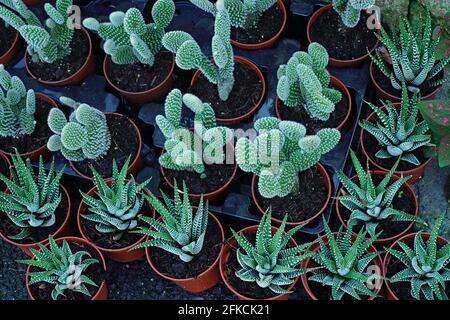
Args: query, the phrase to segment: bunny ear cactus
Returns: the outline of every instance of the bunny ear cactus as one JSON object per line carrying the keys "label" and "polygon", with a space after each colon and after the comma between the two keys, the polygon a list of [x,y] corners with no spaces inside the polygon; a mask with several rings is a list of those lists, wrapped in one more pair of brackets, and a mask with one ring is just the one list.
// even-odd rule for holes
{"label": "bunny ear cactus", "polygon": [[376,0],[332,0],[332,4],[333,8],[339,15],[342,21],[346,27],[350,28],[354,28],[360,21],[361,11],[369,9],[375,5]]}
{"label": "bunny ear cactus", "polygon": [[105,41],[104,46],[104,51],[111,56],[112,61],[117,64],[126,64],[141,63],[151,66],[154,64],[155,56],[162,47],[162,38],[175,13],[175,5],[173,0],[158,0],[153,6],[152,11],[153,23],[146,24],[143,15],[138,9],[134,8],[129,9],[126,13],[120,11],[114,12],[110,15],[110,22],[104,23],[100,23],[94,18],[88,18],[83,21],[83,25],[87,28],[97,33]]}
{"label": "bunny ear cactus", "polygon": [[295,107],[303,106],[309,115],[314,118],[324,121],[328,120],[331,114],[335,109],[335,105],[342,99],[342,95],[340,91],[330,88],[330,75],[326,68],[328,64],[329,58],[327,51],[323,46],[317,43],[311,43],[308,48],[308,52],[295,52],[286,65],[281,65],[278,70],[278,78],[277,95],[287,107]]}
{"label": "bunny ear cactus", "polygon": [[290,121],[282,121],[273,117],[260,118],[255,123],[255,128],[258,132],[258,136],[253,141],[246,137],[240,138],[237,142],[235,151],[237,164],[244,172],[252,172],[259,176],[258,189],[261,195],[266,198],[284,197],[293,192],[301,192],[298,188],[298,173],[314,166],[320,159],[322,155],[332,150],[338,143],[341,136],[337,129],[323,129],[313,136],[306,135],[306,128],[301,124]]}
{"label": "bunny ear cactus", "polygon": [[86,159],[98,159],[107,154],[111,144],[111,138],[105,115],[100,111],[86,104],[81,104],[63,96],[60,101],[65,104],[74,109],[68,121],[62,110],[54,107],[50,112],[48,118],[48,124],[54,135],[50,137],[47,146],[49,150],[53,152],[60,151],[65,158],[71,161],[82,161]]}
{"label": "bunny ear cactus", "polygon": [[165,48],[170,51],[176,54],[176,64],[183,70],[199,69],[210,82],[217,85],[220,99],[226,102],[234,86],[234,55],[230,40],[230,18],[228,12],[219,1],[217,5],[217,13],[215,23],[215,30],[212,42],[212,49],[213,61],[210,61],[206,55],[202,52],[200,47],[190,34],[182,31],[175,31],[165,34],[162,41]]}
{"label": "bunny ear cactus", "polygon": [[417,149],[430,143],[431,139],[429,132],[429,127],[426,121],[419,121],[418,115],[419,111],[418,104],[420,100],[420,96],[416,94],[409,100],[405,84],[403,84],[401,109],[399,111],[391,101],[384,101],[386,112],[373,104],[369,104],[379,118],[379,121],[373,122],[365,120],[359,125],[378,140],[381,148],[375,155],[377,158],[384,159],[400,156],[401,160],[415,165],[420,165],[420,161],[416,157],[413,152]]}
{"label": "bunny ear cactus", "polygon": [[35,92],[31,89],[27,91],[22,81],[16,76],[11,76],[5,69],[3,65],[0,65],[0,136],[18,138],[24,135],[28,135],[34,133],[36,122],[34,116],[36,109],[36,99]]}

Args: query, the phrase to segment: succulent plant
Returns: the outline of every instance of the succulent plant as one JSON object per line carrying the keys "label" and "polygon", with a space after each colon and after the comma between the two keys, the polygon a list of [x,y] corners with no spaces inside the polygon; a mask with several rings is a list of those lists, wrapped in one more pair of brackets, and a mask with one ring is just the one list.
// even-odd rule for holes
{"label": "succulent plant", "polygon": [[45,172],[42,157],[39,158],[38,174],[35,175],[29,159],[23,160],[16,150],[16,155],[11,157],[12,165],[10,169],[12,178],[11,179],[0,173],[0,180],[7,186],[9,191],[5,192],[0,192],[0,211],[6,214],[10,221],[21,230],[18,234],[8,237],[14,240],[22,240],[28,237],[34,228],[42,228],[54,226],[56,219],[55,213],[62,199],[59,182],[61,178],[63,170],[56,172],[54,162],[52,162],[48,173]]}
{"label": "succulent plant", "polygon": [[97,159],[107,154],[111,144],[111,138],[105,115],[100,111],[86,104],[76,102],[68,97],[61,97],[60,101],[64,104],[74,109],[68,120],[62,110],[57,108],[51,109],[48,118],[48,125],[54,135],[49,138],[47,145],[48,149],[53,152],[60,151],[65,158],[71,161],[82,161],[86,159]]}
{"label": "succulent plant", "polygon": [[148,184],[151,178],[137,185],[133,176],[127,181],[126,180],[130,158],[129,156],[127,160],[119,172],[116,161],[113,159],[113,168],[112,172],[111,185],[109,186],[98,172],[91,166],[93,177],[93,181],[96,188],[96,194],[92,196],[81,192],[83,198],[83,202],[88,206],[88,212],[81,215],[82,218],[96,223],[95,228],[101,234],[111,235],[113,240],[117,241],[121,239],[123,234],[135,229],[138,223],[138,215],[143,207],[144,201],[143,190]]}
{"label": "succulent plant", "polygon": [[221,100],[226,101],[229,97],[234,85],[234,55],[230,40],[230,19],[228,11],[218,1],[217,13],[215,22],[214,35],[212,39],[212,48],[213,62],[202,52],[200,47],[190,34],[183,31],[173,31],[165,34],[162,41],[165,48],[170,51],[176,54],[176,64],[183,70],[199,69],[210,82],[217,85],[219,96]]}
{"label": "succulent plant", "polygon": [[36,122],[34,116],[36,109],[36,98],[34,90],[31,89],[27,91],[25,86],[19,77],[10,75],[5,69],[3,65],[0,65],[0,136],[18,138],[24,135],[28,135],[34,133]]}
{"label": "succulent plant", "polygon": [[314,42],[308,46],[308,52],[300,51],[294,53],[286,65],[281,65],[278,70],[278,78],[277,95],[283,101],[286,106],[296,108],[302,106],[311,117],[324,121],[328,120],[331,114],[335,109],[335,105],[342,99],[342,95],[340,91],[330,88],[330,81],[331,77],[326,68],[329,58],[327,51],[323,46]]}
{"label": "succulent plant", "polygon": [[48,237],[49,243],[48,248],[41,244],[37,244],[40,250],[30,249],[35,259],[19,260],[16,262],[32,266],[33,270],[30,274],[30,278],[29,285],[44,283],[52,285],[53,289],[51,293],[51,298],[56,301],[59,296],[66,296],[66,292],[78,292],[90,297],[93,295],[88,291],[88,286],[98,287],[98,285],[86,275],[86,271],[91,265],[100,263],[97,259],[93,258],[89,252],[81,250],[75,251],[66,240],[63,240],[61,246],[58,245],[51,235]]}
{"label": "succulent plant", "polygon": [[258,134],[254,141],[246,137],[240,138],[237,142],[235,152],[237,164],[244,172],[252,172],[259,176],[258,189],[261,195],[266,198],[283,197],[295,192],[301,192],[298,187],[298,173],[314,166],[320,159],[322,155],[327,153],[337,145],[341,136],[337,129],[322,129],[315,135],[307,136],[305,127],[298,123],[290,121],[282,121],[273,117],[266,117],[256,121],[254,126]]}
{"label": "succulent plant", "polygon": [[127,64],[140,63],[152,66],[155,60],[155,55],[162,49],[162,38],[175,13],[175,5],[173,0],[157,0],[152,8],[152,13],[153,23],[146,24],[142,13],[136,8],[130,8],[127,12],[117,11],[110,14],[109,18],[110,22],[101,23],[94,18],[88,18],[83,21],[83,25],[87,28],[97,33],[105,42],[103,47],[105,52],[110,55],[113,62],[117,64]]}
{"label": "succulent plant", "polygon": [[376,2],[375,0],[332,0],[332,4],[333,8],[339,15],[341,19],[345,26],[349,28],[353,28],[357,25],[360,20],[361,12],[362,10],[366,10],[374,6]]}
{"label": "succulent plant", "polygon": [[194,209],[189,202],[188,191],[183,181],[183,200],[179,194],[176,181],[174,181],[174,201],[171,200],[161,191],[164,202],[163,204],[154,194],[144,195],[154,209],[161,215],[161,220],[156,220],[147,216],[140,216],[140,219],[151,226],[151,228],[142,227],[132,232],[149,236],[150,239],[139,244],[132,248],[132,250],[148,247],[157,247],[179,257],[184,262],[190,262],[198,254],[202,251],[205,239],[209,217],[208,208],[208,202],[203,203],[203,195],[200,200],[194,216]]}

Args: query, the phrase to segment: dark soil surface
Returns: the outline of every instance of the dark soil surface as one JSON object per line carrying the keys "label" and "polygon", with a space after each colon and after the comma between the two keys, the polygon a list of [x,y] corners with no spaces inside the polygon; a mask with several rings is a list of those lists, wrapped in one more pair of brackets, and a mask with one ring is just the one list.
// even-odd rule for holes
{"label": "dark soil surface", "polygon": [[155,57],[155,62],[153,66],[146,65],[141,63],[122,65],[116,64],[111,61],[109,70],[111,82],[121,89],[130,92],[144,92],[156,87],[166,79],[170,72],[173,61],[173,54],[167,51],[160,51]]}
{"label": "dark soil surface", "polygon": [[46,145],[48,140],[52,133],[47,124],[47,120],[49,112],[54,106],[40,100],[36,98],[36,111],[35,116],[36,124],[35,129],[33,133],[29,135],[24,135],[20,138],[6,137],[0,137],[0,148],[6,152],[11,153],[15,153],[15,147],[18,151],[21,155],[22,154],[34,151]]}
{"label": "dark soil surface", "polygon": [[72,162],[73,165],[82,173],[87,176],[92,176],[90,165],[91,165],[104,177],[112,177],[112,168],[113,160],[115,159],[119,168],[121,168],[131,154],[130,165],[137,156],[139,145],[139,141],[135,129],[125,116],[106,115],[107,122],[111,135],[111,146],[108,152],[103,158],[95,160],[84,160],[80,162]]}
{"label": "dark soil surface", "polygon": [[199,97],[204,102],[212,103],[211,104],[215,111],[217,118],[224,119],[230,119],[242,116],[246,114],[255,107],[262,95],[262,83],[257,75],[249,66],[240,63],[236,63],[234,72],[235,78],[234,86],[227,101],[222,101],[219,96],[217,86],[208,81],[206,77],[201,73],[197,82],[189,88],[189,92]]}
{"label": "dark soil surface", "polygon": [[[100,263],[93,264],[86,269],[83,274],[90,278],[93,282],[97,284],[97,287],[90,285],[85,285],[92,296],[92,297],[96,294],[102,282],[106,277],[101,258],[96,251],[91,247],[80,243],[68,242],[71,248],[73,253],[80,251],[85,251],[91,254],[92,258],[97,259]],[[51,293],[55,286],[44,282],[40,282],[30,286],[31,292],[33,296],[36,300],[52,300]],[[60,295],[57,300],[90,300],[90,297],[81,293],[68,290],[63,291],[66,296]],[[32,272],[43,271],[41,268],[32,268]]]}
{"label": "dark soil surface", "polygon": [[65,57],[51,64],[40,62],[33,62],[30,56],[27,62],[31,72],[39,79],[45,81],[59,81],[68,78],[77,72],[85,63],[89,53],[89,43],[86,35],[82,30],[75,29],[75,31],[71,46],[72,48],[71,53]]}
{"label": "dark soil surface", "polygon": [[[320,130],[326,128],[337,128],[341,123],[344,119],[348,111],[349,103],[346,95],[341,91],[342,95],[342,99],[339,103],[335,105],[335,110],[327,121],[322,121],[318,119],[314,119],[310,117],[303,106],[296,107],[294,108],[286,106],[281,99],[278,99],[279,107],[279,113],[282,120],[288,120],[297,122],[303,124],[306,128],[308,134],[316,134]],[[338,89],[336,86],[334,89]]]}
{"label": "dark soil surface", "polygon": [[[21,244],[31,244],[38,243],[47,239],[49,235],[54,234],[62,225],[67,216],[68,200],[65,195],[65,193],[61,190],[62,199],[58,207],[55,212],[56,220],[53,226],[48,227],[36,228],[31,229],[31,235],[24,239],[20,240],[12,240],[15,242]],[[17,235],[21,230],[21,228],[17,227],[8,217],[4,212],[0,212],[0,233],[8,237]]]}
{"label": "dark soil surface", "polygon": [[[3,157],[0,156],[0,173],[4,175],[9,178],[10,175],[9,166],[6,162]],[[6,189],[6,185],[1,181],[0,182],[0,191],[4,191]]]}
{"label": "dark soil surface", "polygon": [[287,213],[288,217],[288,222],[298,222],[305,221],[319,212],[322,208],[327,200],[328,191],[324,179],[316,167],[299,173],[299,190],[301,191],[296,194],[291,194],[285,197],[277,197],[270,199],[264,198],[257,191],[256,194],[257,200],[263,210],[268,209],[271,205],[273,217],[282,220]]}
{"label": "dark soil surface", "polygon": [[11,47],[15,39],[17,33],[15,29],[11,27],[5,27],[5,25],[2,20],[0,24],[0,57],[6,53]]}
{"label": "dark soil surface", "polygon": [[163,274],[176,279],[186,279],[196,277],[211,267],[219,255],[222,247],[222,234],[218,226],[213,219],[209,218],[204,244],[202,251],[198,254],[188,263],[181,261],[179,257],[159,248],[155,247],[150,247],[150,253],[152,261],[157,270]]}
{"label": "dark soil surface", "polygon": [[342,23],[338,14],[332,9],[321,14],[312,26],[311,31],[311,35],[312,41],[318,42],[326,48],[331,58],[342,60],[350,60],[359,58],[367,54],[367,49],[370,50],[375,46],[377,40],[371,29],[367,28],[367,16],[362,14],[358,25],[353,28],[348,28]]}
{"label": "dark soil surface", "polygon": [[248,29],[238,28],[232,27],[231,32],[231,39],[232,39],[244,44],[257,44],[262,43],[269,40],[275,36],[280,30],[282,26],[283,22],[283,15],[282,11],[277,3],[262,14],[258,22],[255,26]]}

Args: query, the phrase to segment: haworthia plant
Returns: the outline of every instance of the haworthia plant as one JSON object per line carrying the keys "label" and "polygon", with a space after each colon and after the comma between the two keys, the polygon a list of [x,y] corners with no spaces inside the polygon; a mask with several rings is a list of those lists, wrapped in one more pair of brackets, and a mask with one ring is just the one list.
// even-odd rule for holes
{"label": "haworthia plant", "polygon": [[132,248],[132,250],[148,247],[157,247],[179,257],[182,262],[190,262],[202,251],[205,240],[209,217],[208,208],[208,202],[204,203],[201,196],[197,209],[194,209],[189,202],[188,191],[185,184],[183,182],[183,199],[179,194],[176,181],[174,181],[174,201],[171,200],[161,191],[164,202],[163,204],[157,197],[150,193],[150,195],[145,197],[156,211],[161,217],[160,221],[147,216],[140,216],[143,222],[149,224],[151,228],[147,228],[143,227],[132,232],[149,236],[150,239]]}
{"label": "haworthia plant", "polygon": [[328,120],[336,105],[342,98],[341,92],[330,87],[331,76],[326,69],[329,59],[326,49],[321,45],[315,42],[308,45],[308,52],[301,51],[295,52],[289,60],[287,64],[280,66],[277,73],[278,77],[277,95],[283,101],[286,106],[296,108],[303,107],[311,117],[324,121]]}
{"label": "haworthia plant", "polygon": [[162,41],[165,48],[170,51],[176,54],[176,64],[183,70],[199,69],[211,83],[216,84],[218,89],[218,93],[221,100],[226,101],[228,98],[234,86],[234,55],[230,40],[230,19],[228,11],[222,6],[218,5],[214,31],[214,35],[212,39],[212,48],[213,62],[202,52],[200,47],[190,34],[183,31],[175,31],[165,34]]}
{"label": "haworthia plant", "polygon": [[155,55],[159,52],[162,47],[162,38],[175,13],[175,5],[173,0],[157,0],[153,6],[151,13],[154,22],[147,25],[142,14],[137,8],[130,8],[127,12],[117,11],[110,14],[109,18],[110,22],[101,23],[94,18],[88,18],[83,21],[83,25],[87,28],[97,33],[105,42],[103,47],[105,52],[110,55],[113,62],[117,64],[126,64],[141,63],[152,66],[155,60]]}
{"label": "haworthia plant", "polygon": [[[165,146],[166,152],[162,154],[159,159],[160,165],[167,169],[183,171],[183,170],[197,172],[202,178],[206,178],[205,167],[205,162],[208,164],[214,163],[223,164],[226,158],[224,147],[233,137],[231,130],[225,127],[217,126],[216,123],[215,113],[210,104],[204,103],[197,97],[191,94],[187,94],[183,95],[178,89],[174,89],[168,95],[165,102],[165,115],[157,115],[156,122],[166,139]],[[182,127],[181,118],[183,103],[194,113],[194,131]]]}
{"label": "haworthia plant", "polygon": [[45,27],[32,11],[28,9],[22,0],[1,0],[0,2],[5,6],[0,6],[0,18],[19,32],[28,45],[28,52],[34,61],[40,61],[44,63],[52,63],[63,58],[71,53],[71,46],[75,28],[76,27],[71,20],[72,0],[56,0],[56,7],[49,3],[44,4],[44,8],[49,18],[45,22]]}
{"label": "haworthia plant", "polygon": [[33,270],[30,274],[29,286],[34,285],[43,284],[52,286],[51,299],[56,300],[61,296],[65,297],[68,292],[79,293],[91,297],[92,293],[88,290],[88,286],[99,287],[96,283],[86,275],[86,271],[90,266],[101,263],[93,257],[88,251],[73,249],[67,240],[63,240],[60,247],[52,237],[48,237],[49,244],[48,247],[38,243],[39,250],[32,248],[30,249],[35,259],[19,260],[16,262],[32,266]]}
{"label": "haworthia plant", "polygon": [[237,142],[235,152],[237,164],[244,172],[252,172],[259,176],[258,189],[261,195],[266,198],[283,197],[295,192],[302,192],[298,186],[298,173],[314,166],[320,159],[322,155],[327,153],[337,145],[341,136],[337,129],[323,129],[311,136],[306,135],[306,128],[301,124],[290,121],[282,121],[273,117],[267,117],[256,120],[254,128],[258,131],[258,135],[254,141],[246,137],[240,138]]}
{"label": "haworthia plant", "polygon": [[349,28],[353,28],[359,23],[361,15],[361,11],[366,10],[374,6],[376,1],[374,0],[332,0],[332,5],[334,10],[338,13],[340,17],[342,22]]}
{"label": "haworthia plant", "polygon": [[34,116],[36,109],[36,98],[34,90],[31,89],[27,91],[25,86],[19,77],[10,75],[8,71],[6,71],[3,65],[0,65],[0,136],[18,138],[24,135],[28,135],[34,133],[36,122]]}
{"label": "haworthia plant", "polygon": [[0,179],[8,188],[8,192],[0,192],[0,211],[6,214],[9,220],[20,229],[20,233],[8,237],[15,240],[22,240],[30,236],[35,228],[45,228],[53,226],[56,221],[56,211],[61,202],[62,197],[59,183],[62,175],[63,170],[56,172],[53,161],[47,174],[45,171],[42,157],[40,157],[37,176],[34,172],[29,159],[23,160],[16,151],[16,155],[11,157],[12,165],[10,169],[12,178],[11,179],[0,173]]}
{"label": "haworthia plant", "polygon": [[87,159],[97,159],[107,154],[111,144],[111,138],[105,115],[100,111],[86,104],[76,102],[68,97],[61,97],[60,101],[64,104],[74,109],[68,120],[62,110],[54,107],[50,112],[48,118],[48,124],[54,135],[50,137],[47,146],[49,150],[54,152],[60,151],[65,158],[71,161],[81,161]]}
{"label": "haworthia plant", "polygon": [[142,210],[144,202],[144,189],[148,184],[151,178],[137,185],[133,176],[126,180],[130,158],[129,157],[119,172],[116,161],[113,159],[113,165],[111,183],[109,186],[99,173],[92,167],[91,168],[93,175],[93,180],[96,190],[95,194],[91,195],[81,192],[84,202],[88,207],[85,213],[81,215],[83,219],[95,222],[95,229],[101,234],[110,235],[114,241],[120,240],[124,234],[136,228],[138,223],[138,215]]}

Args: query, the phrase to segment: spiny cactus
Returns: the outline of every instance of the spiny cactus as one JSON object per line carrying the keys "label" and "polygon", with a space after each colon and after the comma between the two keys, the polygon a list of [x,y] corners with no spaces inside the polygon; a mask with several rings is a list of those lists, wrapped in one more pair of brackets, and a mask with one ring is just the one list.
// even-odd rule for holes
{"label": "spiny cactus", "polygon": [[35,259],[19,260],[17,262],[31,266],[39,271],[34,271],[30,273],[30,278],[29,285],[44,283],[52,285],[53,289],[51,293],[51,298],[56,301],[59,296],[66,296],[66,293],[71,291],[81,293],[89,297],[93,296],[86,287],[89,286],[99,287],[85,274],[87,268],[94,264],[100,263],[97,259],[92,258],[91,254],[86,251],[74,251],[66,240],[63,240],[61,246],[58,246],[53,237],[49,236],[49,242],[48,249],[45,245],[37,244],[40,250],[30,249]]}
{"label": "spiny cactus", "polygon": [[316,118],[323,121],[328,120],[331,114],[335,109],[335,105],[342,99],[342,95],[340,91],[330,88],[330,75],[326,68],[328,64],[329,58],[327,51],[322,45],[314,42],[308,46],[308,52],[299,51],[294,53],[286,65],[281,65],[278,70],[278,78],[277,95],[283,101],[286,106],[296,108],[302,106],[312,118]]}
{"label": "spiny cactus", "polygon": [[45,22],[46,29],[40,21],[27,7],[22,0],[1,0],[5,7],[0,6],[0,18],[13,27],[19,32],[28,45],[28,52],[35,62],[40,61],[44,63],[53,63],[70,54],[72,49],[71,45],[74,33],[75,26],[71,26],[70,16],[72,5],[72,0],[56,0],[56,8],[49,3],[45,3],[44,8],[49,18]]}
{"label": "spiny cactus", "polygon": [[28,135],[33,133],[35,128],[36,122],[34,116],[36,109],[36,98],[34,90],[31,89],[27,91],[25,86],[19,77],[10,75],[5,69],[3,65],[0,65],[0,136],[18,138],[24,135]]}
{"label": "spiny cactus", "polygon": [[345,26],[349,28],[353,28],[357,25],[360,20],[361,12],[362,10],[366,10],[374,6],[376,1],[374,0],[332,0],[332,5],[334,9],[339,15],[341,19]]}
{"label": "spiny cactus", "polygon": [[[160,164],[165,168],[173,170],[184,170],[198,172],[202,178],[206,178],[204,162],[211,163],[223,163],[225,159],[224,147],[232,138],[232,133],[230,129],[225,127],[216,126],[215,114],[210,104],[204,103],[194,95],[190,94],[183,95],[178,89],[174,89],[168,95],[165,102],[165,116],[159,114],[156,118],[156,123],[166,138],[165,147],[166,151],[159,159]],[[194,121],[194,131],[181,127],[181,115],[183,103],[195,114]]]}
{"label": "spiny cactus", "polygon": [[382,26],[381,30],[381,34],[374,33],[386,48],[390,58],[389,64],[382,55],[377,51],[375,56],[369,53],[376,66],[381,70],[385,77],[389,78],[393,89],[401,90],[403,81],[405,82],[409,91],[414,92],[420,92],[420,86],[429,80],[431,86],[435,87],[439,86],[447,80],[446,76],[439,79],[435,78],[444,68],[450,60],[450,54],[438,62],[437,49],[440,42],[440,35],[433,37],[431,17],[428,11],[425,20],[416,24],[416,30],[413,29],[409,21],[403,17],[399,18],[399,27],[392,26],[391,37]]}
{"label": "spiny cactus", "polygon": [[142,14],[137,8],[130,8],[126,13],[119,11],[114,12],[109,16],[110,22],[102,23],[98,22],[95,18],[88,18],[83,21],[83,25],[87,28],[97,33],[105,41],[104,46],[104,51],[111,56],[112,61],[117,64],[131,64],[139,62],[151,66],[154,64],[155,55],[159,52],[162,47],[162,38],[165,32],[165,28],[170,24],[175,12],[175,5],[173,0],[158,0],[153,6],[152,11],[153,23],[146,24]]}
{"label": "spiny cactus", "polygon": [[407,90],[403,83],[402,92],[402,103],[399,111],[391,101],[384,101],[385,111],[373,104],[369,103],[370,107],[374,110],[380,121],[373,122],[366,120],[360,123],[361,127],[378,140],[381,148],[375,155],[377,158],[384,159],[395,157],[400,157],[402,161],[410,163],[414,165],[420,165],[420,162],[412,152],[421,147],[430,143],[431,139],[429,132],[429,127],[426,121],[418,121],[419,109],[418,104],[420,101],[420,96],[416,94],[409,100]]}
{"label": "spiny cactus", "polygon": [[337,145],[341,136],[337,129],[323,129],[313,136],[307,136],[305,127],[298,123],[290,121],[282,121],[273,117],[260,118],[255,123],[255,128],[258,132],[258,137],[253,141],[246,137],[240,138],[237,142],[235,151],[237,163],[244,172],[252,172],[259,176],[258,189],[261,195],[266,198],[284,197],[293,192],[301,192],[298,188],[298,173],[308,169],[316,164],[320,159],[322,155],[327,153]]}
{"label": "spiny cactus", "polygon": [[357,174],[358,181],[353,181],[345,175],[342,170],[337,171],[338,177],[344,187],[343,196],[336,197],[346,209],[347,208],[351,213],[347,224],[363,225],[371,237],[376,236],[376,230],[380,223],[384,221],[390,221],[390,223],[409,221],[410,222],[425,223],[420,217],[410,214],[392,207],[394,199],[400,189],[412,176],[401,177],[390,185],[390,181],[400,161],[400,158],[377,186],[375,186],[370,170],[364,171],[361,164],[353,151],[351,151],[351,156],[354,168]]}
{"label": "spiny cactus", "polygon": [[165,48],[170,51],[176,54],[176,63],[180,68],[185,70],[198,69],[203,73],[210,82],[217,85],[220,99],[224,101],[227,100],[234,85],[234,58],[233,51],[230,40],[230,19],[228,11],[222,6],[218,6],[215,24],[215,31],[212,40],[212,48],[213,62],[202,52],[200,47],[190,34],[183,31],[175,31],[165,34],[162,41]]}
{"label": "spiny cactus", "polygon": [[[277,0],[218,0],[217,3],[222,2],[224,7],[228,10],[232,26],[247,29],[256,26],[264,12],[266,11],[276,4]],[[203,10],[215,16],[216,16],[218,11],[215,5],[208,0],[190,0],[191,3]]]}
{"label": "spiny cactus", "polygon": [[56,172],[53,160],[48,173],[45,172],[42,157],[39,160],[38,174],[36,176],[28,158],[25,162],[16,151],[16,155],[12,156],[11,179],[0,173],[0,180],[7,186],[9,191],[5,192],[0,192],[0,211],[4,212],[10,220],[15,225],[21,230],[17,235],[9,236],[10,239],[17,240],[22,240],[30,236],[33,228],[42,228],[54,226],[56,220],[55,213],[62,199],[59,183],[63,170]]}
{"label": "spiny cactus", "polygon": [[146,235],[150,237],[150,239],[132,248],[132,250],[148,247],[157,247],[170,253],[176,255],[184,262],[190,262],[198,254],[202,251],[206,234],[209,217],[208,208],[208,201],[204,204],[202,196],[194,217],[194,210],[189,202],[188,191],[183,181],[183,200],[179,194],[176,181],[174,181],[174,201],[171,200],[161,191],[165,204],[152,194],[145,196],[154,209],[161,215],[161,221],[145,216],[140,216],[140,219],[151,226],[151,228],[143,228],[133,231],[135,233]]}
{"label": "spiny cactus", "polygon": [[110,134],[105,115],[100,111],[86,104],[76,102],[68,97],[61,97],[59,101],[73,109],[68,121],[62,110],[54,107],[50,112],[48,118],[48,124],[54,135],[50,137],[47,146],[49,150],[53,152],[60,151],[65,158],[71,161],[82,161],[86,159],[97,159],[107,154],[111,144]]}
{"label": "spiny cactus", "polygon": [[445,213],[438,218],[431,231],[428,241],[424,242],[422,230],[415,235],[414,242],[412,247],[404,242],[398,242],[399,249],[389,248],[384,248],[388,253],[394,257],[406,267],[388,279],[390,283],[406,282],[411,285],[410,295],[415,299],[420,300],[422,295],[428,300],[433,300],[436,298],[440,300],[449,300],[446,291],[446,286],[450,279],[450,269],[448,265],[450,261],[450,244],[443,245],[439,250],[437,240],[439,231],[446,217]]}
{"label": "spiny cactus", "polygon": [[83,198],[83,202],[89,207],[87,213],[81,214],[82,218],[96,223],[95,228],[99,233],[110,235],[114,241],[120,240],[125,233],[135,229],[138,223],[138,216],[143,206],[144,202],[143,189],[149,184],[150,178],[137,186],[133,176],[127,182],[126,179],[130,158],[129,156],[127,160],[119,172],[115,159],[113,160],[112,179],[109,187],[100,174],[92,167],[93,179],[97,191],[95,196],[91,196],[80,191]]}
{"label": "spiny cactus", "polygon": [[284,218],[281,225],[276,232],[272,235],[271,224],[271,209],[262,218],[257,230],[255,245],[251,244],[243,233],[239,234],[232,230],[233,235],[239,246],[236,252],[237,258],[241,269],[236,272],[236,276],[246,282],[256,282],[259,287],[264,288],[268,288],[273,292],[277,294],[285,294],[291,292],[282,287],[290,285],[294,282],[295,278],[305,273],[305,269],[299,268],[299,264],[308,257],[310,253],[303,254],[306,249],[312,244],[306,243],[296,246],[288,247],[289,240],[303,225],[296,226],[285,233],[287,218],[287,214]]}

